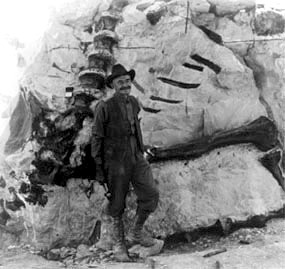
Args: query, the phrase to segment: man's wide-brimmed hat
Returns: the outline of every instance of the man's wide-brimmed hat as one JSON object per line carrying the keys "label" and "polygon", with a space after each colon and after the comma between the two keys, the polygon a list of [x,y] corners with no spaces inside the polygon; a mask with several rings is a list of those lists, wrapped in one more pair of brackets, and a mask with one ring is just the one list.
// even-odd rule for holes
{"label": "man's wide-brimmed hat", "polygon": [[120,76],[129,75],[132,81],[134,79],[135,75],[135,70],[131,69],[130,71],[127,71],[124,66],[120,64],[117,64],[112,67],[112,71],[111,75],[108,76],[106,80],[106,85],[111,88],[112,88],[112,85],[111,85],[114,79],[120,77]]}

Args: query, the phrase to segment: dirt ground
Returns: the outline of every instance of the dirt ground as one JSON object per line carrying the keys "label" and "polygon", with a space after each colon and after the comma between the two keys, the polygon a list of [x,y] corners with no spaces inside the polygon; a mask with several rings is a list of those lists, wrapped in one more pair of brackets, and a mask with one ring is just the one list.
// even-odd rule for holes
{"label": "dirt ground", "polygon": [[[227,269],[243,268],[248,269],[285,269],[285,218],[283,219],[275,219],[268,222],[265,228],[261,228],[241,229],[227,237],[218,238],[210,235],[199,239],[194,242],[191,241],[177,244],[167,248],[158,256],[150,257],[143,261],[136,263],[120,263],[101,261],[102,262],[87,263],[83,262],[69,265],[59,262],[49,261],[40,256],[33,254],[27,250],[15,248],[0,252],[0,269],[60,269],[64,268],[79,269],[92,268],[105,269],[132,269],[136,268],[169,269],[218,269],[222,268]],[[203,257],[204,255],[213,253],[216,249],[224,252],[208,257]]]}

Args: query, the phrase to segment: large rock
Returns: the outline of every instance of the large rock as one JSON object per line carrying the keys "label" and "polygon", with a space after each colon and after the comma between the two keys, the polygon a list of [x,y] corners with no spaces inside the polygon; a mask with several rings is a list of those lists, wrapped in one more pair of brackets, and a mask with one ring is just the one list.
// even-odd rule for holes
{"label": "large rock", "polygon": [[[33,123],[44,129],[43,122],[33,120],[41,108],[52,109],[55,115],[51,114],[51,121],[66,108],[64,101],[65,87],[78,85],[78,71],[87,64],[86,52],[93,39],[95,24],[99,21],[101,13],[111,7],[120,11],[122,19],[115,29],[121,39],[114,53],[116,61],[136,70],[136,82],[132,90],[146,109],[141,112],[141,120],[145,143],[166,147],[204,137],[219,131],[230,130],[244,125],[262,116],[267,116],[276,123],[281,135],[281,141],[284,146],[284,47],[282,41],[256,42],[252,49],[249,44],[235,45],[225,42],[250,38],[253,33],[252,26],[254,15],[252,1],[190,1],[191,15],[185,34],[185,20],[187,1],[160,1],[164,11],[153,26],[147,19],[148,11],[155,10],[155,1],[102,1],[84,0],[77,4],[71,4],[57,13],[53,23],[46,33],[42,44],[35,48],[36,54],[29,59],[25,75],[21,81],[22,88],[32,96],[37,96],[32,100],[21,95],[14,111],[10,127],[6,155],[1,156],[1,174],[5,181],[0,188],[0,196],[5,201],[0,209],[0,240],[3,248],[14,242],[27,242],[44,249],[66,245],[77,245],[81,243],[91,243],[100,218],[102,205],[105,200],[102,187],[95,183],[93,189],[85,178],[62,178],[67,186],[34,185],[34,198],[18,191],[23,182],[29,184],[28,176],[35,167],[31,165],[39,148],[36,140],[29,141]],[[212,225],[220,219],[230,218],[239,222],[256,215],[266,214],[284,207],[284,193],[274,177],[258,160],[265,154],[249,145],[238,145],[214,150],[194,160],[160,162],[152,165],[155,178],[160,190],[160,202],[156,213],[152,214],[147,224],[147,230],[157,236],[165,237],[172,234]],[[84,121],[83,128],[71,143],[75,150],[70,161],[75,165],[80,160],[81,145],[86,145],[89,138],[91,121]],[[128,230],[136,210],[135,196],[128,197],[128,208],[125,221]],[[201,30],[201,25],[219,34],[225,43],[213,41],[205,31]],[[169,100],[155,99],[150,96],[162,97]],[[187,68],[185,63],[195,68]],[[200,84],[197,88],[192,84]]]}
{"label": "large rock", "polygon": [[[95,229],[96,223],[100,218],[100,214],[101,206],[104,200],[104,193],[98,183],[94,185],[94,194],[89,196],[87,190],[89,186],[89,182],[79,179],[70,179],[66,188],[56,186],[45,188],[48,199],[48,203],[43,207],[38,205],[36,206],[26,203],[26,208],[19,212],[6,211],[11,215],[12,219],[7,222],[5,234],[1,228],[1,241],[9,235],[12,236],[16,234],[21,242],[34,245],[36,248],[44,250],[64,245],[75,246],[81,243],[85,243],[90,244],[90,238]],[[15,222],[18,218],[22,219],[22,223],[15,226]]]}
{"label": "large rock", "polygon": [[[206,34],[190,22],[187,34],[184,33],[185,23],[177,14],[168,11],[154,27],[145,21],[139,21],[135,28],[127,22],[120,23],[115,30],[123,37],[118,50],[115,50],[115,59],[128,67],[136,70],[137,74],[136,81],[146,91],[143,95],[135,86],[133,92],[145,106],[161,110],[158,114],[153,114],[146,112],[142,112],[142,126],[146,144],[167,145],[184,142],[190,139],[196,138],[203,134],[204,111],[209,104],[213,104],[222,99],[233,98],[240,98],[246,102],[259,104],[258,93],[252,72],[232,51],[223,46],[217,44],[210,40]],[[184,83],[199,83],[200,87],[193,89],[187,89],[158,80],[159,76],[165,78]],[[217,75],[214,70],[190,58],[193,54],[198,54],[222,69]],[[150,94],[174,100],[183,100],[178,104],[172,104],[149,100]],[[186,68],[182,65],[186,62],[204,67],[203,72]],[[257,116],[264,115],[264,111],[257,108],[254,113]]]}
{"label": "large rock", "polygon": [[[165,237],[172,234],[213,225],[220,219],[230,218],[235,221],[242,221],[256,215],[267,214],[283,207],[285,200],[284,193],[269,171],[264,168],[258,160],[258,156],[263,156],[253,146],[233,146],[221,149],[217,149],[206,155],[192,161],[171,161],[152,165],[154,176],[160,191],[160,200],[158,208],[155,213],[151,215],[146,228],[152,235]],[[18,236],[21,242],[33,244],[39,249],[46,249],[66,245],[74,246],[81,243],[88,243],[96,227],[96,223],[100,218],[102,206],[105,199],[103,188],[98,184],[94,184],[93,193],[89,197],[87,191],[90,186],[87,180],[75,179],[70,179],[65,187],[45,187],[48,202],[44,207],[25,204],[26,208],[16,212],[7,210],[11,217],[6,226],[6,230],[1,230],[1,240],[8,236],[12,237],[9,242],[13,242],[13,236]],[[128,210],[125,217],[126,228],[129,229],[135,212],[135,196],[132,192],[128,199]],[[1,197],[9,199],[9,195],[6,187]],[[14,181],[10,178],[10,183],[7,187]]]}
{"label": "large rock", "polygon": [[160,201],[157,211],[150,218],[148,225],[149,231],[156,235],[166,236],[173,233],[185,231],[190,231],[196,228],[213,225],[219,219],[229,217],[236,221],[239,220],[245,220],[255,215],[268,214],[268,212],[280,209],[284,204],[284,193],[269,171],[266,170],[259,162],[257,158],[258,154],[257,150],[252,147],[246,146],[233,146],[225,148],[217,149],[206,155],[193,161],[183,161],[177,162],[171,161],[153,165],[154,176],[158,184],[160,191]]}

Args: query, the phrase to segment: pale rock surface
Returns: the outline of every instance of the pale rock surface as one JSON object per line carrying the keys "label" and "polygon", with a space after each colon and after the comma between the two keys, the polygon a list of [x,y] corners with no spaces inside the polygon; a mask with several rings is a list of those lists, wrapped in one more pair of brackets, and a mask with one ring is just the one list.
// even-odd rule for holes
{"label": "pale rock surface", "polygon": [[[265,42],[257,42],[255,46],[250,50],[247,59],[249,67],[250,65],[255,71],[255,76],[257,84],[260,90],[261,95],[264,100],[265,106],[270,116],[276,123],[281,134],[281,141],[284,146],[285,140],[285,131],[284,127],[285,121],[285,88],[284,84],[285,78],[285,45],[284,40],[275,40],[277,41]],[[284,39],[284,33],[283,36]]]}
{"label": "pale rock surface", "polygon": [[[75,246],[81,243],[90,243],[89,239],[93,232],[97,221],[100,218],[99,213],[101,209],[104,198],[102,187],[98,184],[94,184],[94,192],[89,199],[85,193],[86,183],[81,179],[70,179],[66,188],[48,186],[45,188],[48,196],[48,202],[45,207],[30,205],[26,203],[26,208],[16,212],[7,209],[12,218],[7,225],[8,229],[11,228],[12,234],[6,232],[1,229],[0,238],[1,241],[6,243],[0,247],[3,248],[14,241],[16,236],[20,242],[24,242],[32,245],[39,249],[45,250],[64,245]],[[8,199],[9,195],[7,191],[0,189],[1,197]],[[17,186],[17,183],[10,182],[9,185]]]}
{"label": "pale rock surface", "polygon": [[[188,34],[184,34],[184,20],[169,12],[154,26],[143,22],[137,23],[135,27],[124,22],[119,25],[116,29],[119,34],[125,38],[120,43],[123,48],[115,51],[115,58],[121,63],[136,70],[137,75],[136,80],[145,90],[147,94],[143,95],[134,88],[133,92],[145,106],[163,110],[159,114],[142,113],[142,126],[146,144],[169,145],[186,141],[195,138],[200,137],[203,132],[203,120],[204,110],[207,105],[228,97],[237,98],[246,98],[254,103],[258,102],[258,93],[251,70],[244,65],[230,50],[213,42],[199,29],[194,25],[190,25]],[[189,57],[194,54],[198,54],[220,66],[222,70],[217,76],[211,69],[205,67],[203,72],[187,69],[181,65],[186,62],[197,64]],[[156,77],[164,77],[186,83],[201,83],[200,87],[193,89],[184,89],[163,83]],[[157,95],[166,98],[184,101],[178,105],[171,105],[149,100],[149,95]],[[258,108],[255,113],[257,117],[262,114]],[[150,68],[155,70],[154,74],[149,72]],[[128,49],[128,47],[139,47],[136,49]],[[179,50],[172,49],[179,48]]]}
{"label": "pale rock surface", "polygon": [[250,11],[246,12],[245,11],[241,11],[234,16],[233,20],[226,17],[222,17],[217,20],[213,28],[216,33],[220,34],[224,42],[224,45],[232,50],[236,53],[243,56],[246,55],[249,47],[252,46],[253,41],[250,40],[254,39],[253,26],[254,11]]}
{"label": "pale rock surface", "polygon": [[[189,21],[187,34],[185,34],[186,1],[166,1],[168,12],[153,26],[147,21],[144,12],[153,2],[143,11],[136,9],[136,16],[131,16],[135,6],[148,1],[130,1],[130,5],[124,8],[121,15],[125,20],[116,27],[116,31],[122,38],[114,54],[116,61],[136,70],[136,81],[146,90],[144,95],[133,86],[133,93],[145,106],[162,110],[156,114],[141,112],[143,130],[145,143],[167,146],[188,141],[218,131],[238,127],[263,115],[267,115],[276,121],[284,143],[285,134],[284,129],[284,47],[282,41],[264,43],[256,42],[255,47],[250,49],[247,59],[248,68],[242,57],[247,54],[248,45],[243,45],[239,48],[229,45],[221,46],[210,40],[200,29]],[[252,146],[241,145],[217,149],[192,161],[171,161],[152,165],[154,175],[160,191],[160,202],[157,210],[147,222],[147,230],[154,235],[165,237],[176,232],[190,231],[196,228],[213,225],[218,219],[229,217],[235,220],[244,220],[255,215],[264,214],[282,208],[284,204],[284,193],[271,173],[260,164],[258,158],[263,155]],[[76,86],[78,82],[77,74],[80,67],[87,65],[87,58],[85,54],[86,44],[92,40],[92,35],[84,32],[85,28],[100,18],[100,13],[109,8],[111,1],[98,1],[84,0],[59,10],[51,27],[47,32],[32,64],[28,66],[21,83],[26,89],[42,93],[41,101],[51,108],[64,109],[64,92],[66,86]],[[45,207],[26,204],[26,208],[18,212],[8,212],[12,216],[11,227],[23,231],[18,235],[0,228],[0,241],[9,244],[13,242],[27,242],[43,249],[65,245],[86,243],[94,229],[96,222],[100,217],[102,205],[105,200],[102,187],[94,183],[94,192],[89,199],[85,193],[87,182],[83,179],[69,179],[67,187],[45,186],[48,202]],[[251,34],[252,13],[242,9],[251,10],[254,1],[212,1],[190,1],[200,25],[209,25],[211,30],[216,30],[226,40],[248,38]],[[7,187],[0,189],[0,193],[5,199],[9,199],[8,187],[12,186],[18,189],[21,180],[10,178],[9,174],[13,168],[20,179],[25,181],[24,172],[30,170],[37,146],[32,143],[28,143],[9,156],[3,156],[1,163],[1,173],[8,182]],[[156,77],[164,77],[186,83],[201,83],[197,89],[182,89],[162,82]],[[189,57],[194,54],[198,54],[220,66],[222,71],[218,74]],[[128,209],[125,221],[129,226],[135,213],[135,198],[133,194],[128,200]],[[183,101],[176,105],[149,100],[151,95]],[[187,69],[181,65],[186,62],[203,66],[203,72]],[[209,11],[211,4],[216,6],[216,13],[198,14]],[[221,17],[232,13],[234,20],[229,22],[229,18]],[[78,141],[87,139],[83,131],[83,136],[78,136]],[[241,113],[233,112],[237,105]],[[260,93],[265,102],[259,103]],[[29,124],[23,128],[31,128]],[[88,125],[84,130],[88,132]]]}
{"label": "pale rock surface", "polygon": [[70,179],[67,184],[67,188],[59,187],[47,187],[48,198],[48,202],[45,207],[35,206],[29,206],[25,212],[25,218],[27,230],[27,233],[32,233],[33,237],[33,243],[37,248],[42,249],[50,248],[67,244],[76,245],[80,243],[87,243],[92,233],[99,215],[101,206],[104,199],[103,192],[98,184],[94,185],[95,193],[89,199],[84,191],[84,184],[82,180],[78,179]]}
{"label": "pale rock surface", "polygon": [[220,218],[229,217],[235,220],[245,220],[251,216],[265,214],[271,211],[277,210],[283,206],[285,199],[284,193],[276,180],[257,160],[258,153],[255,147],[243,146],[232,146],[214,150],[202,157],[192,161],[182,161],[178,162],[171,161],[160,164],[155,164],[152,166],[154,175],[160,191],[160,200],[158,208],[154,214],[150,216],[148,223],[148,231],[156,235],[164,235],[171,234],[175,232],[189,231],[199,227],[204,227],[212,225]]}
{"label": "pale rock surface", "polygon": [[[225,130],[229,130],[233,129],[237,127],[241,127],[245,123],[250,123],[260,115],[265,115],[266,117],[267,113],[264,107],[258,100],[254,101],[246,99],[229,98],[227,99],[221,100],[209,105],[205,108],[204,115],[204,135],[211,135],[218,131]],[[224,112],[227,111],[227,113]]]}

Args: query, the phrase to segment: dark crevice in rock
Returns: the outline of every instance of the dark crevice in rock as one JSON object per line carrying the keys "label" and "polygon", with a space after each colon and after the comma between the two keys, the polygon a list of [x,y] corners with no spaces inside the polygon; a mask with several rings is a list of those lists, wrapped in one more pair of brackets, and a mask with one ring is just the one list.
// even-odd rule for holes
{"label": "dark crevice in rock", "polygon": [[215,14],[214,15],[218,17],[217,10],[217,6],[215,4],[211,3],[208,1],[207,1],[210,5],[209,11],[207,12],[211,13]]}
{"label": "dark crevice in rock", "polygon": [[20,210],[22,208],[20,207],[25,207],[25,204],[19,199],[12,201],[6,201],[6,208],[10,210],[15,212],[16,211]]}
{"label": "dark crevice in rock", "polygon": [[6,182],[3,176],[0,176],[0,188],[5,188],[6,186]]}
{"label": "dark crevice in rock", "polygon": [[216,86],[218,88],[222,89],[226,91],[230,91],[231,89],[225,85],[222,85],[218,79],[217,77],[212,77],[211,80],[214,86]]}
{"label": "dark crevice in rock", "polygon": [[88,25],[88,27],[87,25],[83,31],[84,32],[88,32],[90,34],[92,34],[93,30],[93,29],[92,25]]}
{"label": "dark crevice in rock", "polygon": [[80,41],[80,43],[79,47],[81,50],[83,54],[87,52],[88,48],[92,43],[93,42],[88,42]]}
{"label": "dark crevice in rock", "polygon": [[46,52],[48,52],[48,53],[52,51],[61,49],[74,50],[79,50],[79,48],[77,47],[72,47],[68,45],[69,46],[60,45],[62,46],[59,46],[52,48]]}
{"label": "dark crevice in rock", "polygon": [[164,16],[167,11],[167,8],[165,7],[163,8],[162,8],[156,11],[152,11],[147,13],[146,16],[147,20],[149,21],[151,25],[156,25],[160,20],[162,16]]}
{"label": "dark crevice in rock", "polygon": [[156,109],[148,107],[142,106],[144,107],[142,107],[144,111],[151,113],[158,113],[162,110],[160,109]]}
{"label": "dark crevice in rock", "polygon": [[6,210],[4,206],[4,200],[2,199],[0,199],[0,225],[1,225],[5,226],[8,220],[12,218],[11,217],[7,211]]}
{"label": "dark crevice in rock", "polygon": [[183,66],[190,69],[196,70],[202,72],[204,69],[204,67],[196,65],[190,64],[186,62],[182,64],[184,65]]}
{"label": "dark crevice in rock", "polygon": [[195,54],[193,55],[190,56],[190,57],[197,62],[198,62],[205,65],[211,69],[217,74],[219,74],[221,71],[221,67],[207,59],[200,56],[201,55]]}
{"label": "dark crevice in rock", "polygon": [[197,158],[210,151],[217,148],[232,145],[246,143],[251,143],[255,145],[259,150],[263,151],[267,151],[275,147],[279,144],[278,139],[278,134],[277,129],[273,122],[263,116],[249,124],[229,131],[223,131],[218,133],[211,136],[205,136],[201,138],[190,141],[188,143],[180,144],[171,147],[165,148],[154,148],[153,150],[154,156],[150,160],[150,162],[156,162],[177,159],[183,160],[188,159],[192,159]]}
{"label": "dark crevice in rock", "polygon": [[154,95],[150,96],[150,99],[154,101],[158,101],[172,104],[178,104],[184,101],[182,100],[177,100],[162,98],[158,96],[152,96]]}
{"label": "dark crevice in rock", "polygon": [[260,161],[264,167],[265,167],[270,171],[284,191],[285,191],[285,184],[284,180],[285,180],[282,173],[281,163],[282,157],[282,152],[279,148],[278,150],[272,151],[268,153],[260,159]]}
{"label": "dark crevice in rock", "polygon": [[95,224],[94,228],[89,238],[88,239],[89,241],[89,245],[93,245],[97,242],[98,242],[100,238],[101,228],[101,220],[97,220]]}
{"label": "dark crevice in rock", "polygon": [[138,82],[134,79],[132,83],[133,83],[133,84],[141,93],[145,94],[146,91],[145,90]]}
{"label": "dark crevice in rock", "polygon": [[269,104],[265,99],[262,94],[260,94],[259,99],[260,103],[265,107],[267,114],[270,119],[275,122],[275,121],[274,117],[273,112]]}
{"label": "dark crevice in rock", "polygon": [[285,157],[284,159],[285,154],[285,150],[283,149],[281,162],[281,166],[283,170],[284,172],[285,170]]}
{"label": "dark crevice in rock", "polygon": [[66,73],[72,73],[69,71],[67,71],[61,68],[55,63],[53,61],[52,66],[54,68],[55,68],[60,71]]}
{"label": "dark crevice in rock", "polygon": [[21,210],[21,207],[26,208],[25,204],[24,203],[19,197],[17,194],[15,189],[13,188],[15,187],[9,187],[9,191],[13,196],[13,200],[11,201],[6,201],[5,206],[6,204],[6,208],[10,210],[15,212],[16,211]]}
{"label": "dark crevice in rock", "polygon": [[206,35],[207,35],[209,39],[220,45],[223,45],[223,41],[221,36],[213,31],[202,25],[196,27],[200,28]]}
{"label": "dark crevice in rock", "polygon": [[18,192],[25,195],[25,201],[31,204],[35,205],[37,204],[41,206],[45,206],[48,200],[46,193],[45,195],[45,190],[40,185],[35,183],[36,182],[31,182],[31,184],[26,184],[28,183],[23,182],[20,187]]}
{"label": "dark crevice in rock", "polygon": [[211,226],[206,227],[202,227],[189,232],[182,232],[173,234],[169,236],[165,239],[164,249],[168,249],[173,248],[176,244],[183,243],[188,243],[197,241],[200,238],[206,235],[215,235],[219,237],[228,236],[232,233],[240,229],[245,228],[263,228],[266,226],[266,222],[272,219],[277,218],[285,218],[285,206],[279,210],[273,211],[268,213],[268,215],[259,215],[253,216],[244,221],[235,221],[230,218],[226,218],[225,220],[217,220],[215,224]]}
{"label": "dark crevice in rock", "polygon": [[200,84],[196,84],[186,83],[178,81],[177,81],[170,79],[162,77],[160,77],[156,78],[167,84],[181,88],[187,89],[196,88],[200,86]]}
{"label": "dark crevice in rock", "polygon": [[266,77],[265,75],[265,71],[263,67],[257,63],[252,59],[251,60],[250,53],[250,48],[246,57],[244,57],[244,62],[248,68],[249,67],[253,72],[253,74],[256,85],[258,89],[261,89],[262,87],[265,82]]}
{"label": "dark crevice in rock", "polygon": [[148,71],[149,73],[153,74],[157,71],[152,67],[150,67]]}
{"label": "dark crevice in rock", "polygon": [[58,75],[47,75],[47,77],[54,78],[60,78],[61,80],[62,77]]}

